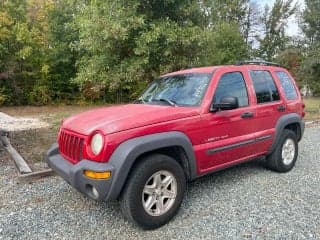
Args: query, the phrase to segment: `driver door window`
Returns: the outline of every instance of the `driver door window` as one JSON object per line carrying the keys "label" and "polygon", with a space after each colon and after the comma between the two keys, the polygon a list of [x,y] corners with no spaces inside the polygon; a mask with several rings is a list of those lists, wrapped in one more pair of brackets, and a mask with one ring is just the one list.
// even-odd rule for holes
{"label": "driver door window", "polygon": [[239,106],[240,107],[248,106],[248,95],[245,82],[241,73],[239,72],[232,72],[230,73],[225,73],[220,79],[214,95],[213,102],[215,103],[219,103],[223,97],[236,97],[238,98]]}

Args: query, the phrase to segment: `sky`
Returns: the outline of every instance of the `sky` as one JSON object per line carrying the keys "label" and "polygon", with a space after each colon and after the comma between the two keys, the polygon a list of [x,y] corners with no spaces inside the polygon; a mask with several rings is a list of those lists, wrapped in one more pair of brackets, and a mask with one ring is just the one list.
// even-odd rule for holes
{"label": "sky", "polygon": [[[288,19],[288,24],[286,31],[289,36],[293,36],[301,34],[298,25],[297,21],[295,16],[292,16],[292,17]],[[276,0],[253,0],[262,6],[262,7],[266,5],[264,4],[268,4],[271,8],[275,1]],[[299,6],[300,6],[300,10],[304,8],[304,0],[297,0],[293,2],[298,2]]]}

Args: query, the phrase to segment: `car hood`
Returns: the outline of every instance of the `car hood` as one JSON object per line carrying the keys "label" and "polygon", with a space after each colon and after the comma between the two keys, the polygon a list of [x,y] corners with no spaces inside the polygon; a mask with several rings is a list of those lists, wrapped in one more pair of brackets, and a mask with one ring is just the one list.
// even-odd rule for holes
{"label": "car hood", "polygon": [[81,113],[68,118],[63,121],[62,127],[81,134],[88,135],[96,130],[100,130],[105,134],[109,134],[130,129],[158,123],[198,115],[199,113],[198,108],[188,107],[178,107],[158,105],[138,104],[128,104],[126,105],[122,105],[100,108]]}

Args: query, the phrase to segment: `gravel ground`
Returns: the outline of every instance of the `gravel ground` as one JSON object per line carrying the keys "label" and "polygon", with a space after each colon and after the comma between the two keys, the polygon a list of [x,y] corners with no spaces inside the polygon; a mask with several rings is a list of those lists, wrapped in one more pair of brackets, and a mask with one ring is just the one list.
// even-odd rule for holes
{"label": "gravel ground", "polygon": [[307,128],[304,138],[300,145],[300,154],[296,166],[290,173],[280,174],[265,170],[261,160],[245,164],[207,176],[190,183],[181,209],[173,221],[159,229],[152,231],[144,231],[125,221],[121,215],[118,203],[98,203],[85,197],[73,189],[59,177],[50,177],[31,183],[18,183],[14,167],[10,162],[0,161],[0,239],[170,239],[320,239],[320,150],[320,126]]}

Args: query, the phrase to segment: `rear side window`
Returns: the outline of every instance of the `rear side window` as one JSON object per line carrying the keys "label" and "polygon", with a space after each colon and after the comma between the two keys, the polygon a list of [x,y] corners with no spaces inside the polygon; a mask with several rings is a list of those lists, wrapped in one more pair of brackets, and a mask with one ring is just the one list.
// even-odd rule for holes
{"label": "rear side window", "polygon": [[280,82],[285,94],[285,96],[288,100],[292,100],[297,99],[297,93],[292,81],[292,80],[288,75],[287,73],[280,71],[278,72],[276,72],[276,74],[278,77],[280,81]]}
{"label": "rear side window", "polygon": [[280,99],[278,90],[270,73],[270,72],[262,70],[254,70],[249,72],[253,83],[256,95],[257,101],[257,103],[265,103],[279,100]]}
{"label": "rear side window", "polygon": [[245,82],[241,73],[239,72],[230,72],[232,73],[227,73],[223,75],[220,79],[214,95],[214,103],[219,103],[222,98],[225,97],[238,97],[239,107],[248,106],[248,98],[246,86]]}

